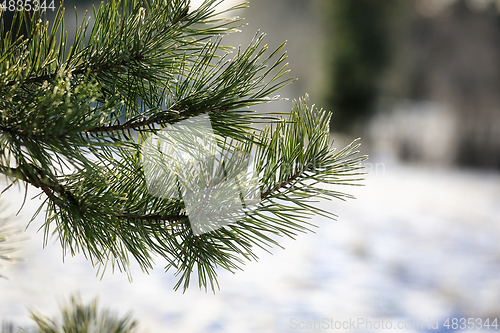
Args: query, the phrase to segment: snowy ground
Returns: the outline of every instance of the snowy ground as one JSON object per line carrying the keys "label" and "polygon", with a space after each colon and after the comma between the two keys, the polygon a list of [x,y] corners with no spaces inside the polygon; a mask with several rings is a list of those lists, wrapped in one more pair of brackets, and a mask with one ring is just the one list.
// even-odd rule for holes
{"label": "snowy ground", "polygon": [[[57,313],[58,304],[74,292],[79,292],[86,301],[99,296],[101,305],[123,314],[131,310],[145,332],[319,332],[364,330],[363,320],[372,321],[373,331],[395,331],[397,325],[407,325],[406,331],[443,331],[446,318],[489,318],[491,322],[500,315],[500,174],[465,171],[428,169],[394,164],[367,165],[372,171],[365,181],[366,187],[344,188],[357,196],[357,200],[318,203],[339,215],[338,222],[317,218],[317,234],[300,235],[297,241],[283,240],[286,250],[275,249],[274,255],[262,254],[260,262],[248,264],[245,270],[234,275],[221,271],[219,281],[222,290],[215,295],[197,290],[195,285],[185,294],[171,290],[176,280],[171,273],[164,273],[160,261],[157,269],[148,276],[135,269],[134,283],[129,283],[125,275],[107,273],[101,281],[89,263],[80,256],[69,258],[63,263],[59,244],[52,244],[42,250],[42,234],[33,235],[42,220],[37,220],[28,231],[34,237],[18,244],[22,249],[17,254],[27,259],[26,263],[7,264],[0,272],[10,280],[0,279],[0,320],[7,319],[24,326],[29,325],[28,311],[30,306],[52,316]],[[22,201],[22,196],[11,189],[1,199],[11,203],[10,209],[16,212]],[[26,204],[19,223],[27,220],[36,207],[37,201]],[[349,320],[360,325],[337,329],[331,327]],[[393,329],[375,329],[378,324],[387,327],[390,320]],[[434,326],[438,320],[439,330],[429,329],[429,319]],[[416,328],[420,321],[424,327]]]}

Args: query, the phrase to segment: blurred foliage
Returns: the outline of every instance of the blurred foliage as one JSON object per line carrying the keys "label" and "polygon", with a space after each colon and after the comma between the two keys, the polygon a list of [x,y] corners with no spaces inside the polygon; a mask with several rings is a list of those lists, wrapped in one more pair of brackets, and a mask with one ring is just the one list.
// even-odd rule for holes
{"label": "blurred foliage", "polygon": [[390,58],[390,44],[391,22],[397,15],[400,1],[394,0],[325,0],[323,4],[325,18],[327,22],[328,36],[332,36],[327,49],[328,65],[327,91],[325,99],[327,103],[327,107],[335,112],[332,118],[331,129],[338,131],[349,131],[357,120],[359,120],[371,112],[378,92],[380,77]]}
{"label": "blurred foliage", "polygon": [[62,320],[60,323],[57,319],[53,319],[33,311],[31,317],[35,323],[34,331],[30,329],[27,331],[22,328],[15,328],[12,323],[3,323],[1,333],[25,333],[30,332],[47,333],[126,333],[137,332],[138,322],[132,318],[130,313],[120,318],[106,309],[99,310],[97,300],[93,300],[90,304],[84,305],[78,296],[72,296],[70,300],[70,304],[64,306],[61,310]]}
{"label": "blurred foliage", "polygon": [[[16,236],[16,232],[13,231],[10,224],[11,220],[7,218],[0,217],[0,261],[16,261],[20,260],[19,258],[11,257],[10,254],[18,249],[11,246],[12,243],[19,240]],[[0,205],[0,212],[5,208]],[[0,278],[6,278],[6,277],[0,274]],[[0,268],[4,268],[1,264]]]}

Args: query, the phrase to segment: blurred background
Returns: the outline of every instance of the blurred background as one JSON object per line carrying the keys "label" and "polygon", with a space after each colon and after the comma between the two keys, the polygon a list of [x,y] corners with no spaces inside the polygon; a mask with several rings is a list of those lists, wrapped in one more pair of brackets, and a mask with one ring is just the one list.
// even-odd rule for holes
{"label": "blurred background", "polygon": [[[143,332],[328,332],[334,330],[330,320],[390,321],[393,325],[384,330],[394,331],[399,322],[406,325],[405,331],[448,331],[444,325],[448,318],[476,318],[492,323],[500,314],[500,0],[250,0],[250,7],[231,14],[246,17],[242,32],[226,38],[227,45],[247,45],[257,30],[267,33],[267,41],[271,50],[286,40],[292,74],[299,79],[281,91],[281,96],[290,100],[266,105],[267,110],[286,111],[291,107],[291,100],[307,93],[315,105],[333,111],[331,126],[335,146],[340,148],[355,138],[362,137],[362,152],[370,155],[364,187],[341,188],[358,198],[347,202],[318,201],[318,205],[337,214],[337,222],[315,217],[317,234],[299,235],[296,241],[283,239],[286,250],[274,249],[272,256],[263,252],[259,262],[248,264],[244,271],[234,275],[221,271],[219,281],[222,290],[215,295],[192,288],[185,294],[171,291],[176,281],[171,272],[164,273],[162,261],[149,276],[136,269],[131,285],[124,274],[107,272],[101,281],[94,268],[81,256],[63,258],[60,248],[55,239],[42,251],[42,235],[35,232],[44,219],[35,220],[26,233],[33,238],[18,243],[20,250],[17,255],[26,259],[26,263],[6,263],[0,274],[10,279],[0,279],[0,318],[27,327],[31,324],[28,317],[29,306],[53,317],[58,313],[57,305],[77,291],[87,301],[99,295],[102,305],[123,314],[132,310]],[[24,195],[14,188],[1,197],[9,206],[5,214],[18,212]],[[15,222],[22,228],[37,208],[38,200],[27,204]],[[385,331],[379,328],[360,325],[357,329],[367,331]],[[89,8],[91,2],[81,1],[77,8]],[[479,331],[478,324],[460,331]],[[227,0],[222,5],[227,7],[240,1]],[[72,11],[68,11],[68,24],[73,20]],[[66,1],[71,8],[76,1]]]}

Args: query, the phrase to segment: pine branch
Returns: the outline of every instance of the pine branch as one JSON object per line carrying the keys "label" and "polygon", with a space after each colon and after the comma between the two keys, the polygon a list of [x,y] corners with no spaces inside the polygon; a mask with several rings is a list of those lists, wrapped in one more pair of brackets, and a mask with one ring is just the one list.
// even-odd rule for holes
{"label": "pine branch", "polygon": [[[86,193],[99,193],[99,199],[94,203],[88,203],[93,215],[87,215],[86,225],[101,229],[99,220],[106,218],[109,225],[121,226],[113,230],[116,241],[142,231],[136,228],[151,228],[151,236],[140,238],[141,245],[140,249],[125,242],[126,246],[146,270],[149,265],[147,257],[150,250],[171,261],[169,266],[177,269],[183,276],[176,287],[189,286],[189,278],[186,272],[193,272],[194,266],[203,267],[206,274],[219,266],[232,270],[239,269],[240,256],[248,259],[253,258],[252,244],[261,247],[278,244],[265,233],[294,237],[296,233],[309,230],[307,221],[311,212],[331,217],[331,213],[323,211],[307,203],[306,199],[316,197],[348,199],[349,195],[331,190],[318,190],[311,182],[326,182],[334,184],[353,184],[361,179],[353,176],[362,175],[360,163],[365,157],[355,157],[357,145],[355,143],[334,154],[329,147],[328,113],[307,106],[307,100],[302,100],[293,107],[290,120],[276,123],[275,128],[271,128],[259,139],[264,142],[256,147],[250,144],[245,145],[248,152],[257,147],[258,172],[261,176],[262,191],[261,200],[257,210],[252,212],[233,226],[223,228],[204,235],[194,236],[190,227],[189,218],[185,213],[170,215],[161,212],[183,209],[168,199],[154,199],[144,184],[140,154],[132,149],[121,149],[116,159],[98,169],[101,179],[116,179],[111,186],[98,178],[90,179],[85,174],[73,176],[69,187],[79,191],[73,195],[84,200]],[[61,230],[66,230],[65,225],[78,225],[80,220],[69,211],[64,214],[52,215]],[[201,277],[200,288],[216,282],[208,275]],[[94,258],[99,262],[111,258],[102,254]],[[112,258],[120,258],[126,254],[113,251]],[[193,251],[209,251],[204,255],[186,250],[194,246]],[[96,244],[96,248],[110,248],[106,243]],[[174,240],[174,234],[184,240],[180,242]],[[72,232],[71,237],[80,237]],[[134,235],[135,242],[140,240]],[[171,223],[159,224],[166,221]]]}
{"label": "pine branch", "polygon": [[[13,26],[4,43],[0,43],[0,172],[15,180],[20,180],[39,188],[46,199],[33,218],[46,208],[47,212],[44,228],[46,243],[51,232],[59,239],[65,255],[81,252],[95,264],[116,266],[127,271],[130,257],[134,258],[145,271],[153,267],[153,256],[159,256],[169,261],[166,270],[173,268],[180,279],[174,288],[187,288],[196,270],[200,288],[217,288],[216,271],[218,267],[235,272],[248,260],[256,260],[255,249],[279,246],[274,236],[293,237],[311,229],[310,218],[315,214],[334,218],[333,213],[319,209],[311,202],[319,198],[343,200],[352,196],[335,189],[337,185],[355,184],[362,179],[361,157],[357,155],[358,142],[354,142],[338,152],[334,152],[329,143],[329,113],[309,106],[307,98],[295,102],[289,115],[258,114],[247,108],[278,99],[270,96],[294,79],[289,78],[283,44],[269,54],[262,34],[257,34],[246,48],[239,47],[234,53],[222,45],[220,34],[234,31],[236,19],[221,21],[214,10],[217,0],[209,0],[190,13],[185,0],[150,1],[134,0],[120,2],[111,0],[94,11],[95,21],[87,39],[88,20],[77,29],[75,41],[68,52],[61,6],[51,30],[37,19],[29,21],[26,16],[17,23],[27,25],[31,34],[28,40],[11,40],[19,27]],[[165,191],[174,195],[158,195],[150,192],[145,176],[141,147],[148,135],[155,135],[166,126],[202,114],[209,114],[218,147],[237,156],[255,155],[255,172],[261,202],[241,208],[236,222],[200,235],[194,233],[188,210],[179,191],[181,179],[175,173],[163,172],[159,184],[169,184]],[[209,158],[204,161],[208,173],[225,180],[225,173]],[[187,184],[205,185],[213,181],[203,176],[182,180]],[[259,121],[270,121],[271,125],[260,131],[252,130],[252,124]],[[332,188],[326,190],[317,188],[318,183],[332,184]],[[166,166],[158,160],[157,170]],[[172,162],[173,155],[162,158]],[[231,165],[230,159],[224,159],[225,165]],[[209,205],[204,197],[200,204]]]}

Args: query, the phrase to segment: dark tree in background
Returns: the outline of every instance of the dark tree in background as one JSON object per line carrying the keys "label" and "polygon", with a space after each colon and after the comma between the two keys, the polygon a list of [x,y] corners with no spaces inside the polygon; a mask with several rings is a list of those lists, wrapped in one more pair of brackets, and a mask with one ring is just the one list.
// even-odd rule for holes
{"label": "dark tree in background", "polygon": [[397,12],[398,2],[391,0],[383,1],[371,0],[346,1],[342,0],[324,0],[325,16],[329,25],[328,29],[332,37],[329,43],[327,56],[330,74],[327,84],[328,92],[326,97],[327,107],[335,112],[332,117],[331,130],[349,132],[356,122],[372,112],[379,89],[379,84],[382,73],[389,60],[390,52],[391,17]]}

